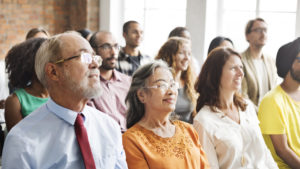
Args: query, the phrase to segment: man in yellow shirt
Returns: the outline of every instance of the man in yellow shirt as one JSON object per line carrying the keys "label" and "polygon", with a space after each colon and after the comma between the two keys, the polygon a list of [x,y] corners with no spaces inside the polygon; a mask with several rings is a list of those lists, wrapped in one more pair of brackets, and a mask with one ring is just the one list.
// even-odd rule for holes
{"label": "man in yellow shirt", "polygon": [[300,168],[300,38],[282,46],[278,51],[276,60],[277,74],[285,80],[278,86],[265,95],[260,104],[258,114],[261,130],[264,136],[265,141],[280,169]]}

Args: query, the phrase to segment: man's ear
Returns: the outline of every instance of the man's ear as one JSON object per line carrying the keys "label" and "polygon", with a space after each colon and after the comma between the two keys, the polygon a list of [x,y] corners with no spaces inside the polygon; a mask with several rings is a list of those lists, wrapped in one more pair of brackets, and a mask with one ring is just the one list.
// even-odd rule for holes
{"label": "man's ear", "polygon": [[139,100],[141,103],[145,103],[146,95],[145,91],[143,89],[139,89],[137,92],[137,96]]}
{"label": "man's ear", "polygon": [[58,81],[59,80],[60,72],[59,73],[58,69],[57,65],[56,65],[52,63],[47,63],[45,67],[45,73],[48,77],[50,79],[54,81]]}
{"label": "man's ear", "polygon": [[125,32],[123,32],[123,36],[126,40],[126,36],[127,36]]}

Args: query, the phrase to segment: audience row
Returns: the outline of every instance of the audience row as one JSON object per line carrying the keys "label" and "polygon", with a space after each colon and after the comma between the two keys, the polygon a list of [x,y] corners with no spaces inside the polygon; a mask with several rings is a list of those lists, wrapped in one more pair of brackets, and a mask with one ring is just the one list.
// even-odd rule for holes
{"label": "audience row", "polygon": [[[16,45],[8,52],[5,62],[9,78],[9,86],[12,93],[5,101],[5,117],[8,134],[5,141],[3,153],[3,168],[128,168],[132,169],[149,168],[260,168],[296,168],[300,166],[299,116],[300,108],[300,66],[298,62],[300,57],[300,38],[281,47],[277,53],[276,66],[273,60],[262,52],[267,39],[267,24],[263,19],[257,18],[248,22],[245,33],[249,48],[241,54],[235,51],[233,43],[229,38],[220,36],[213,39],[209,47],[207,58],[197,77],[197,65],[191,53],[191,36],[186,28],[178,27],[171,31],[168,39],[162,46],[154,59],[138,50],[143,38],[143,31],[138,22],[134,21],[126,22],[123,27],[123,36],[127,44],[122,49],[111,32],[103,31],[91,33],[86,30],[67,32],[50,37],[48,32],[42,29],[34,29],[28,33],[28,37],[26,41]],[[283,81],[280,85],[276,71]]]}

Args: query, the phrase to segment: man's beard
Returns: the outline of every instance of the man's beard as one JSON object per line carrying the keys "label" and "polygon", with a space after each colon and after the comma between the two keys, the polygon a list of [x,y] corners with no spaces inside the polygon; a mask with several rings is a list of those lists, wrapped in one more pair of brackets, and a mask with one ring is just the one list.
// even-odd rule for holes
{"label": "man's beard", "polygon": [[109,61],[116,58],[114,57],[116,56],[112,56],[109,58],[105,58],[107,59],[103,60],[102,65],[100,67],[105,70],[113,70],[116,66],[117,65],[111,66],[108,64],[106,63]]}
{"label": "man's beard", "polygon": [[300,71],[296,71],[292,69],[294,68],[291,68],[290,71],[291,76],[293,80],[298,81],[296,82],[300,83]]}
{"label": "man's beard", "polygon": [[102,87],[101,89],[100,81],[99,81],[92,86],[89,86],[89,79],[88,77],[90,73],[91,75],[91,71],[89,71],[85,74],[84,78],[80,81],[80,83],[75,82],[72,78],[69,72],[70,71],[64,71],[64,76],[66,79],[67,85],[73,92],[79,94],[77,95],[81,95],[84,98],[90,99],[95,98],[100,96],[102,92]]}

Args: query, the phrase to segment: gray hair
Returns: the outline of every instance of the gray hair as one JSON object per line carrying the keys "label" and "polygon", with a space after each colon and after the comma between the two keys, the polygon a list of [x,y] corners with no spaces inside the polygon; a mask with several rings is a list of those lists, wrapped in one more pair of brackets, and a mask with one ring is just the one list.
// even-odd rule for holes
{"label": "gray hair", "polygon": [[37,77],[42,84],[47,88],[48,88],[48,86],[45,71],[45,65],[50,62],[54,62],[62,58],[61,54],[61,50],[63,45],[63,43],[60,38],[62,36],[70,34],[79,36],[81,35],[78,35],[73,32],[64,32],[66,33],[59,34],[52,37],[46,40],[41,46],[37,52],[35,60],[35,69]]}
{"label": "gray hair", "polygon": [[140,102],[137,95],[137,91],[145,87],[149,77],[152,75],[157,68],[161,68],[169,70],[171,74],[170,69],[167,64],[167,63],[161,60],[155,60],[151,62],[140,67],[134,72],[131,85],[127,95],[125,101],[128,107],[127,114],[127,127],[128,129],[138,122],[144,116],[145,112],[144,104]]}

